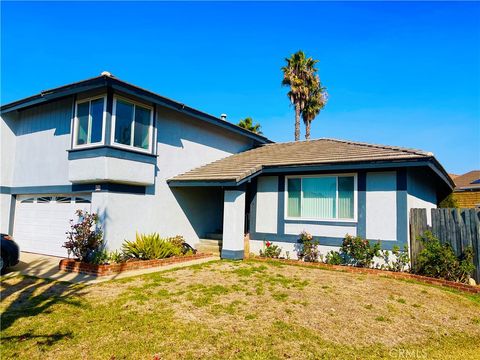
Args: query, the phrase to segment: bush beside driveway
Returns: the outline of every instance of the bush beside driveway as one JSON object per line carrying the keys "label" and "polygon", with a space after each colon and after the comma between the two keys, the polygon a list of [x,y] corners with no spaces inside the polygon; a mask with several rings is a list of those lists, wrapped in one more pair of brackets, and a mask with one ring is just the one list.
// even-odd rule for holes
{"label": "bush beside driveway", "polygon": [[232,262],[216,261],[199,265],[85,286],[20,276],[2,279],[2,358],[79,358],[118,359],[157,358],[168,359],[191,358],[297,359],[308,358],[398,358],[407,351],[418,358],[439,359],[452,358],[473,359],[477,356],[480,337],[480,297],[426,285],[367,275],[255,261]]}

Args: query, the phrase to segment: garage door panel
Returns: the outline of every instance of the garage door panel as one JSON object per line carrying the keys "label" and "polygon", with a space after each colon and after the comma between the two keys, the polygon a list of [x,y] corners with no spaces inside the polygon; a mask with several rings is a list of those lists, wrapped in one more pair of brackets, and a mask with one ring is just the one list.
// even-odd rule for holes
{"label": "garage door panel", "polygon": [[[52,195],[52,202],[48,203],[38,203],[37,201],[40,196],[18,197],[17,206],[15,211],[14,230],[14,237],[23,252],[24,251],[66,257],[67,253],[66,249],[62,247],[66,240],[66,233],[70,228],[70,219],[76,221],[77,217],[75,212],[80,209],[86,211],[90,211],[90,203],[71,203],[65,202],[65,195],[60,195],[56,196]],[[26,199],[29,200],[35,198],[34,202],[21,202]],[[89,199],[89,195],[82,195],[82,199]]]}

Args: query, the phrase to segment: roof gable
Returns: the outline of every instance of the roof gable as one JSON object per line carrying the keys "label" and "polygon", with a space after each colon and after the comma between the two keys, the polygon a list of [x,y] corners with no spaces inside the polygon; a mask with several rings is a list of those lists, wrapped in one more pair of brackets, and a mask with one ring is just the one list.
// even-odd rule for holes
{"label": "roof gable", "polygon": [[0,108],[1,114],[45,103],[57,99],[79,93],[104,87],[109,87],[140,98],[159,105],[185,114],[243,136],[250,138],[260,144],[273,143],[267,137],[257,134],[214,116],[176,101],[131,84],[110,75],[103,75],[96,77],[55,88],[42,91],[38,94],[10,103],[2,105]]}

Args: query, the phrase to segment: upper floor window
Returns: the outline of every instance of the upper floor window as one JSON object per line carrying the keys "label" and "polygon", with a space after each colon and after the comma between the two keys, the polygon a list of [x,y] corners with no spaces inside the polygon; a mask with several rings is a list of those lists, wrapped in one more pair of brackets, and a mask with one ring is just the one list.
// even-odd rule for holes
{"label": "upper floor window", "polygon": [[151,107],[143,105],[127,100],[119,98],[115,98],[114,102],[113,131],[113,143],[136,148],[151,152],[152,140],[153,112]]}
{"label": "upper floor window", "polygon": [[317,220],[355,220],[355,207],[356,183],[354,175],[342,175],[336,176],[328,175],[323,176],[318,176],[288,177],[286,186],[287,194],[286,209],[288,218],[295,218]]}
{"label": "upper floor window", "polygon": [[77,146],[99,143],[103,142],[105,114],[105,104],[106,100],[105,96],[100,98],[96,98],[78,101],[76,105],[76,112],[74,130],[74,145]]}

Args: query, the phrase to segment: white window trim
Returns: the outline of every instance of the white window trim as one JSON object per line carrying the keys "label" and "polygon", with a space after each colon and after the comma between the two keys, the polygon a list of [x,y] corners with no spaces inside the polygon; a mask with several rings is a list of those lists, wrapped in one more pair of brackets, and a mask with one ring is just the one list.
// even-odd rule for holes
{"label": "white window trim", "polygon": [[[25,204],[52,204],[52,203],[56,204],[59,197],[70,197],[71,199],[70,203],[63,202],[60,204],[75,204],[77,198],[81,198],[89,201],[90,205],[92,203],[92,199],[91,194],[87,193],[71,194],[49,194],[27,195],[17,195],[17,202],[20,203],[27,199],[33,199],[33,203],[22,203]],[[50,197],[52,198],[50,202],[38,203],[37,199],[43,197]]]}
{"label": "white window trim", "polygon": [[[76,149],[77,148],[82,148],[95,147],[99,145],[105,144],[106,119],[107,110],[106,109],[107,103],[106,105],[107,99],[106,95],[100,96],[95,96],[75,101],[75,114],[73,124],[73,135],[72,148]],[[88,124],[87,137],[89,131],[91,137],[91,124],[92,124],[90,112],[91,108],[91,101],[100,99],[103,99],[104,103],[103,104],[102,129],[102,138],[100,142],[81,144],[77,144],[78,126],[78,105],[89,101],[89,120]]]}
{"label": "white window trim", "polygon": [[[133,150],[146,153],[152,153],[153,145],[153,113],[154,109],[152,106],[132,100],[131,99],[119,96],[114,96],[113,103],[112,117],[111,136],[111,144],[116,147]],[[116,120],[117,100],[121,100],[128,103],[134,105],[134,109],[131,126],[132,126],[130,143],[133,145],[127,145],[115,142]],[[134,132],[134,121],[135,117],[136,105],[150,110],[150,122],[148,130],[149,145],[148,149],[144,149],[139,147],[133,146]]]}
{"label": "white window trim", "polygon": [[[291,175],[285,176],[284,193],[284,219],[287,220],[327,222],[336,222],[355,223],[357,222],[358,204],[357,177],[357,173],[334,173],[336,174],[303,175]],[[288,217],[288,179],[319,178],[323,177],[336,177],[336,212],[337,218],[323,218],[295,217]],[[354,178],[354,213],[353,219],[338,218],[338,177],[347,177],[352,175]],[[302,180],[301,183],[301,200],[303,197],[303,191]]]}

